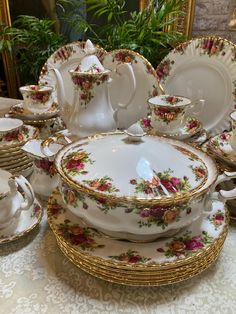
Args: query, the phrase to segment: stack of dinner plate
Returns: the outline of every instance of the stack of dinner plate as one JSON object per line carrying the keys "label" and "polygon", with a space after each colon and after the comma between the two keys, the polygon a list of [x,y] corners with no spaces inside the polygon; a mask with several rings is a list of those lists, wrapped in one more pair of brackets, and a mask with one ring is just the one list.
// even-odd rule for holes
{"label": "stack of dinner plate", "polygon": [[18,119],[6,118],[0,118],[0,168],[4,169],[14,174],[21,173],[26,175],[31,172],[32,166],[32,162],[30,158],[20,149],[28,140],[38,137],[38,129],[34,127],[29,125],[25,125],[22,121]]}

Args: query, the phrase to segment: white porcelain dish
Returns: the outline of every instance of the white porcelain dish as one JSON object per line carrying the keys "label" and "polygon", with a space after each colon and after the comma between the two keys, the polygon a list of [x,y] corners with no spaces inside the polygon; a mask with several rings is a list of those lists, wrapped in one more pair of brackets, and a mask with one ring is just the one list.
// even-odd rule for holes
{"label": "white porcelain dish", "polygon": [[156,70],[160,82],[166,93],[177,95],[182,95],[193,100],[205,99],[205,106],[198,116],[203,125],[203,128],[213,136],[225,130],[229,129],[230,123],[229,113],[233,110],[236,98],[236,69],[235,65],[236,57],[236,46],[228,40],[216,37],[205,37],[194,39],[181,44],[169,53],[158,66]]}
{"label": "white porcelain dish", "polygon": [[[62,181],[60,192],[65,203],[72,212],[108,235],[138,241],[149,241],[161,236],[166,236],[172,234],[198,218],[208,202],[214,190],[215,186],[219,182],[235,177],[236,173],[230,174],[218,178],[217,169],[212,159],[203,152],[184,143],[170,139],[153,136],[145,136],[138,142],[131,142],[125,133],[118,133],[112,134],[106,134],[85,139],[73,143],[60,150],[55,159],[55,165]],[[220,198],[232,198],[236,196],[236,190],[228,193],[220,192]]]}

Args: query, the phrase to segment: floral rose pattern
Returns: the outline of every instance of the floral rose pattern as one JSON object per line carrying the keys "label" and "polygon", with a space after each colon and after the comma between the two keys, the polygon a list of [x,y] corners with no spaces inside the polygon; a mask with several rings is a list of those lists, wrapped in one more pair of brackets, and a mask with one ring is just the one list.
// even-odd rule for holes
{"label": "floral rose pattern", "polygon": [[58,225],[58,228],[61,235],[68,241],[73,245],[79,246],[82,250],[87,251],[92,251],[97,248],[101,248],[105,246],[104,245],[100,245],[95,241],[94,236],[95,238],[95,233],[92,229],[87,227],[85,228],[82,227],[77,224],[71,224],[69,220],[65,220],[63,224]]}
{"label": "floral rose pattern", "polygon": [[210,142],[210,147],[212,147],[214,151],[218,152],[221,155],[226,157],[228,156],[226,152],[223,150],[224,146],[228,146],[230,145],[230,141],[231,134],[226,132],[224,132],[219,135],[213,138]]}
{"label": "floral rose pattern", "polygon": [[75,54],[75,51],[73,47],[69,45],[67,46],[65,46],[60,49],[59,50],[55,52],[53,58],[55,64],[57,61],[61,61],[62,62],[66,61],[71,57],[74,52]]}
{"label": "floral rose pattern", "polygon": [[199,126],[199,121],[196,119],[192,117],[189,117],[187,120],[186,124],[184,128],[184,130],[186,133],[190,133],[190,134],[194,132],[195,132],[195,131]]}
{"label": "floral rose pattern", "polygon": [[34,217],[39,218],[40,214],[41,216],[42,208],[37,204],[33,204],[33,211],[31,215],[31,217]]}
{"label": "floral rose pattern", "polygon": [[167,124],[168,125],[169,123],[174,121],[178,119],[179,115],[183,113],[184,109],[182,108],[171,108],[159,106],[155,106],[154,110],[153,111],[155,115],[155,120],[158,120]]}
{"label": "floral rose pattern", "polygon": [[191,206],[190,208],[188,204],[184,204],[180,206],[182,207],[174,206],[165,207],[161,206],[154,206],[146,208],[140,207],[139,209],[138,207],[134,209],[137,214],[143,219],[138,222],[140,228],[143,227],[151,227],[152,225],[161,226],[163,230],[170,224],[174,222],[176,222],[180,220],[180,213],[185,211],[186,215],[189,215],[192,211]]}
{"label": "floral rose pattern", "polygon": [[151,180],[147,180],[141,179],[137,181],[136,179],[131,179],[129,183],[135,186],[135,192],[138,193],[150,194],[155,196],[159,195],[163,195],[168,194],[165,192],[165,188],[169,193],[174,193],[188,191],[191,187],[190,182],[189,184],[189,179],[185,176],[181,178],[174,177],[170,174],[174,172],[170,169],[166,170],[167,171],[156,173],[154,170],[154,175]]}
{"label": "floral rose pattern", "polygon": [[178,53],[182,55],[183,54],[184,54],[187,48],[190,43],[191,42],[187,42],[183,43],[178,46],[174,49],[174,53]]}
{"label": "floral rose pattern", "polygon": [[79,150],[68,155],[66,157],[64,161],[63,168],[66,172],[67,173],[73,176],[80,174],[84,175],[88,173],[85,169],[86,162],[92,164],[93,162],[90,158],[90,153],[88,153],[82,149],[79,149]]}
{"label": "floral rose pattern", "polygon": [[29,137],[29,128],[28,128],[24,126],[23,127],[21,130],[15,130],[5,134],[4,136],[0,138],[0,142],[12,142],[12,144],[24,141],[28,139]]}
{"label": "floral rose pattern", "polygon": [[141,128],[142,126],[145,130],[149,130],[152,129],[151,123],[151,119],[149,118],[144,118],[140,120]]}
{"label": "floral rose pattern", "polygon": [[85,201],[85,196],[81,193],[80,193],[73,189],[68,186],[69,185],[63,184],[61,188],[63,193],[63,198],[66,204],[67,204],[76,208],[80,202],[81,204],[83,209],[88,209],[88,206],[86,202]]}
{"label": "floral rose pattern", "polygon": [[206,167],[205,169],[202,165],[198,166],[193,166],[191,165],[190,167],[195,175],[195,180],[197,181],[204,180],[202,179],[206,178],[207,172]]}
{"label": "floral rose pattern", "polygon": [[113,59],[112,61],[114,62],[115,60],[122,63],[131,63],[133,62],[137,63],[137,60],[135,59],[135,55],[129,52],[130,51],[120,51],[114,54]]}
{"label": "floral rose pattern", "polygon": [[166,77],[169,75],[171,68],[171,67],[174,63],[175,62],[168,59],[167,59],[163,61],[159,64],[159,65],[156,70],[157,75],[159,80],[165,81]]}
{"label": "floral rose pattern", "polygon": [[105,73],[101,73],[93,74],[88,73],[80,74],[82,73],[78,74],[74,74],[72,78],[73,82],[80,91],[80,104],[85,107],[92,99],[94,97],[93,92],[94,86],[96,86],[100,85],[109,79],[109,75]]}
{"label": "floral rose pattern", "polygon": [[220,226],[222,226],[224,224],[225,218],[224,213],[220,210],[218,210],[217,213],[212,216],[208,216],[208,220],[214,225],[216,231]]}
{"label": "floral rose pattern", "polygon": [[51,177],[52,177],[57,173],[56,169],[54,165],[54,162],[49,160],[45,158],[41,159],[39,159],[34,161],[35,166],[39,169],[43,171],[43,172]]}
{"label": "floral rose pattern", "polygon": [[33,102],[38,103],[45,104],[50,98],[51,92],[47,91],[37,91],[36,86],[34,87],[36,88],[31,87],[31,89],[32,91],[28,93],[26,97],[33,101]]}
{"label": "floral rose pattern", "polygon": [[152,259],[140,255],[137,251],[131,250],[129,249],[126,253],[122,253],[116,256],[107,256],[110,258],[114,260],[115,260],[119,261],[133,264],[140,263],[145,263],[150,260]]}
{"label": "floral rose pattern", "polygon": [[50,206],[48,206],[48,210],[49,210],[51,215],[55,218],[57,217],[57,215],[63,212],[65,212],[65,208],[63,207],[59,204],[58,203],[56,199],[54,199],[50,201]]}
{"label": "floral rose pattern", "polygon": [[120,190],[114,186],[111,182],[113,181],[110,177],[106,176],[103,176],[102,178],[91,180],[83,180],[83,182],[90,186],[92,188],[98,191],[110,193],[117,192]]}
{"label": "floral rose pattern", "polygon": [[167,249],[161,248],[157,248],[157,251],[164,254],[167,258],[170,258],[175,256],[179,259],[183,259],[191,255],[192,253],[202,249],[208,245],[209,244],[213,242],[213,237],[212,237],[205,231],[201,231],[203,232],[199,235],[191,237],[191,232],[187,231],[183,236],[179,237],[174,237],[172,241],[167,243]]}
{"label": "floral rose pattern", "polygon": [[202,49],[202,53],[205,54],[209,55],[209,57],[210,57],[214,55],[220,55],[224,56],[225,55],[225,51],[224,49],[225,47],[224,40],[215,38],[202,38],[204,39],[199,39],[199,44],[195,47],[198,48],[200,47]]}
{"label": "floral rose pattern", "polygon": [[169,104],[174,105],[178,104],[178,103],[183,101],[184,100],[180,98],[175,96],[169,96],[161,98]]}

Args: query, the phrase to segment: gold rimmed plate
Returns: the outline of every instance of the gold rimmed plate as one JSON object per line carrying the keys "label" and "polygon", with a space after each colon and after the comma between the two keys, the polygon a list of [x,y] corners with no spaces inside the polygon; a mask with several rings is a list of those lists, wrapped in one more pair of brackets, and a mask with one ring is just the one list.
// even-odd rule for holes
{"label": "gold rimmed plate", "polygon": [[190,226],[185,228],[179,233],[176,236],[157,240],[150,243],[134,243],[126,241],[121,241],[106,237],[93,228],[86,227],[82,221],[68,210],[63,203],[61,197],[56,190],[49,199],[48,208],[48,220],[51,227],[56,236],[75,252],[79,256],[95,263],[109,267],[120,269],[151,271],[156,271],[189,264],[204,256],[214,245],[227,229],[227,217],[225,205],[218,201],[212,201],[212,206],[211,211],[204,214]]}

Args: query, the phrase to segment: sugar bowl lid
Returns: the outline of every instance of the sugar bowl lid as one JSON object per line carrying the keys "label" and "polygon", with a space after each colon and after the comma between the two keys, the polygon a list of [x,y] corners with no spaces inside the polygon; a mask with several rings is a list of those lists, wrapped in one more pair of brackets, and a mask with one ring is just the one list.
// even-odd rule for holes
{"label": "sugar bowl lid", "polygon": [[107,197],[115,201],[140,201],[146,204],[150,201],[160,204],[175,203],[190,197],[200,190],[208,180],[209,157],[202,152],[198,154],[198,150],[184,143],[174,140],[148,135],[144,136],[141,141],[130,141],[128,135],[121,132],[116,132],[79,140],[66,146],[57,154],[55,163],[59,174],[67,184],[79,191],[83,192],[89,195],[102,198]]}

